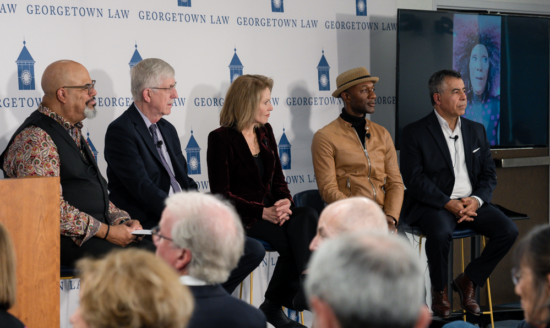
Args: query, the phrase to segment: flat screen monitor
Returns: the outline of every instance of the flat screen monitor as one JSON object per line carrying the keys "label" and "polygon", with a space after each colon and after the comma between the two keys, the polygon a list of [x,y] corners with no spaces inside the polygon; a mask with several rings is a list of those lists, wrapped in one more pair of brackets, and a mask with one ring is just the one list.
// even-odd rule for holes
{"label": "flat screen monitor", "polygon": [[433,11],[405,10],[399,9],[398,14],[397,47],[397,66],[396,147],[400,149],[402,128],[424,117],[434,110],[429,97],[428,80],[434,72],[444,69],[452,69],[461,73],[466,88],[468,103],[464,117],[484,125],[491,148],[548,147],[549,77],[549,19],[541,17],[460,13]]}

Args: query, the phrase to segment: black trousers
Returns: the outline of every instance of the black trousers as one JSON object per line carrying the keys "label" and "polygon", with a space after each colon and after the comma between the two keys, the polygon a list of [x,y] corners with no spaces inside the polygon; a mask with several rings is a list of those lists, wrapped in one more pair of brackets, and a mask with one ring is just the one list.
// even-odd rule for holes
{"label": "black trousers", "polygon": [[477,285],[483,287],[487,279],[501,259],[507,254],[518,236],[518,228],[512,221],[492,204],[485,203],[477,212],[477,217],[471,222],[463,222],[457,225],[457,217],[445,209],[428,209],[420,219],[414,223],[422,228],[426,235],[426,253],[429,267],[431,283],[436,290],[442,291],[446,285],[448,274],[448,259],[449,251],[452,246],[452,234],[456,228],[469,228],[490,239],[479,257],[473,260],[465,269],[465,274]]}
{"label": "black trousers", "polygon": [[[125,249],[124,247],[111,243],[105,240],[93,237],[88,240],[79,246],[69,237],[65,236],[61,236],[60,245],[61,256],[60,259],[60,265],[73,267],[76,261],[84,257],[100,257],[115,249]],[[136,243],[130,243],[126,248],[130,248],[135,247],[155,252],[156,248],[152,242],[144,239]]]}
{"label": "black trousers", "polygon": [[247,232],[248,236],[264,240],[268,243],[280,254],[272,276],[265,294],[265,298],[274,303],[293,309],[292,301],[299,288],[300,284],[299,276],[306,269],[311,253],[309,249],[309,245],[316,233],[318,218],[318,214],[314,209],[307,207],[295,207],[291,209],[293,213],[288,221],[281,226],[272,223],[261,219],[256,222]]}
{"label": "black trousers", "polygon": [[221,285],[230,295],[234,291],[237,286],[253,271],[258,267],[264,258],[265,254],[265,250],[262,244],[256,240],[245,236],[244,253],[240,259],[236,268],[232,270],[231,274],[226,282]]}

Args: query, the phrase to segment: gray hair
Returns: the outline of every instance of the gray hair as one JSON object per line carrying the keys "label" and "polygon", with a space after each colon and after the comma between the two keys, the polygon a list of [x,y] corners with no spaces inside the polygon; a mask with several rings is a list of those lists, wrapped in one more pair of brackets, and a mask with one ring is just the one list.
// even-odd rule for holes
{"label": "gray hair", "polygon": [[436,104],[432,96],[436,93],[443,93],[446,88],[446,78],[449,77],[458,78],[462,78],[462,75],[458,72],[453,70],[445,69],[436,72],[431,76],[428,82],[429,93],[432,106]]}
{"label": "gray hair", "polygon": [[166,201],[167,208],[176,220],[171,231],[173,243],[179,247],[190,250],[192,258],[188,268],[189,275],[210,284],[215,284],[225,282],[229,276],[231,270],[236,267],[239,260],[244,251],[244,230],[239,217],[232,205],[212,195],[195,192],[182,192],[171,196]]}
{"label": "gray hair", "polygon": [[157,87],[165,80],[169,78],[173,78],[175,75],[175,71],[171,65],[161,59],[155,58],[148,58],[141,61],[133,67],[130,72],[131,78],[131,90],[134,101],[144,101],[142,93],[146,88]]}
{"label": "gray hair", "polygon": [[362,327],[393,328],[413,327],[419,318],[423,304],[423,275],[417,254],[402,237],[364,233],[345,234],[326,241],[312,256],[309,267],[309,273],[306,283],[306,291],[309,298],[315,297],[325,302],[333,311],[342,328]]}
{"label": "gray hair", "polygon": [[350,231],[365,230],[374,231],[386,234],[388,233],[388,227],[385,214],[377,203],[365,197],[353,197],[341,200],[331,204],[325,208],[321,215],[325,215],[331,218],[332,229],[338,234]]}

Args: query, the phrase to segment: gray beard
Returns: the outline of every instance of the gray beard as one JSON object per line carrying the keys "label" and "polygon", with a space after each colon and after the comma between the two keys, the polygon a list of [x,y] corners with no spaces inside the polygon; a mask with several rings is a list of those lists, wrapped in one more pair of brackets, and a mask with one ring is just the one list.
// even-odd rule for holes
{"label": "gray beard", "polygon": [[94,108],[86,107],[84,111],[84,116],[85,114],[86,118],[91,119],[95,118],[97,114],[97,110]]}

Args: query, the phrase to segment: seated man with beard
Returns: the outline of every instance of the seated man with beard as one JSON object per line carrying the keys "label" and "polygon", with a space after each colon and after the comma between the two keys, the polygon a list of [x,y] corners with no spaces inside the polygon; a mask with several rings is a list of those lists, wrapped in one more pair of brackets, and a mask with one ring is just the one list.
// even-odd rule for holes
{"label": "seated man with beard", "polygon": [[154,249],[153,244],[145,241],[140,242],[137,236],[132,235],[132,231],[142,229],[140,221],[130,219],[128,213],[117,208],[110,201],[106,182],[100,172],[96,161],[82,134],[82,120],[95,117],[95,80],[91,79],[86,68],[77,62],[66,60],[51,63],[44,72],[41,83],[44,94],[42,101],[37,110],[33,112],[15,132],[4,151],[0,156],[0,167],[4,172],[5,177],[16,178],[31,176],[60,177],[61,187],[60,207],[61,265],[73,265],[75,261],[85,255],[101,255],[115,248],[121,248],[137,242],[140,247]]}

